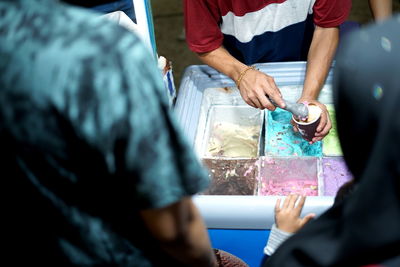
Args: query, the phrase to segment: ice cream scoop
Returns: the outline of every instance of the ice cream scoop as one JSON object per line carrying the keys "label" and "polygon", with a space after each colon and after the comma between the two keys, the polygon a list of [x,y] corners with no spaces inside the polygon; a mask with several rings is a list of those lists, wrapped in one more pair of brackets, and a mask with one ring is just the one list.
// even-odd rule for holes
{"label": "ice cream scoop", "polygon": [[[301,121],[303,121],[307,120],[309,112],[308,109],[307,105],[300,103],[289,102],[289,101],[283,99],[285,106],[283,109],[288,111],[292,113],[294,116],[296,118]],[[274,106],[279,107],[279,105],[277,105],[269,96],[269,99]]]}

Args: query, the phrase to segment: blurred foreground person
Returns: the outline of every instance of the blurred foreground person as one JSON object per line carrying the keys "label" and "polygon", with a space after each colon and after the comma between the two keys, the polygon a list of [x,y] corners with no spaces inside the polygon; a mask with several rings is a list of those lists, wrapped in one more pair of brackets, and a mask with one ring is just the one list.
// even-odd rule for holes
{"label": "blurred foreground person", "polygon": [[353,191],[341,200],[336,202],[329,210],[317,219],[310,222],[280,246],[264,265],[268,267],[277,266],[281,267],[312,266],[360,266],[374,264],[391,267],[400,266],[400,118],[400,80],[397,73],[400,68],[400,15],[379,24],[373,25],[350,35],[340,51],[335,70],[334,97],[339,136],[347,164],[354,176]]}
{"label": "blurred foreground person", "polygon": [[90,8],[95,11],[106,14],[109,13],[119,11],[124,12],[135,24],[136,22],[136,18],[135,11],[133,3],[133,0],[92,0],[88,1],[84,0],[63,0],[63,2],[66,2],[70,4],[85,7]]}
{"label": "blurred foreground person", "polygon": [[0,164],[6,206],[2,216],[4,224],[2,238],[6,248],[3,261],[18,266],[217,266],[217,260],[201,217],[191,198],[193,194],[205,189],[209,182],[207,175],[179,130],[170,110],[166,93],[155,62],[136,36],[112,23],[86,11],[70,7],[55,0],[0,1]]}

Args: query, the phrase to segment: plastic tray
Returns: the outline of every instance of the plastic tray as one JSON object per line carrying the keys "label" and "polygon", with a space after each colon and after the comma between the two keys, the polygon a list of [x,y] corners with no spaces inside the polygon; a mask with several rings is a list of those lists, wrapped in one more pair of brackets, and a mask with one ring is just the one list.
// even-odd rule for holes
{"label": "plastic tray", "polygon": [[[195,65],[187,68],[183,76],[176,100],[175,110],[179,121],[188,139],[200,158],[204,158],[204,144],[207,133],[207,123],[210,107],[214,105],[230,105],[239,106],[246,105],[242,99],[232,80],[226,76],[205,65]],[[194,200],[203,216],[208,228],[241,229],[269,229],[274,221],[274,208],[277,196],[257,196],[251,195],[247,196],[225,195],[196,195]],[[255,65],[259,70],[273,77],[277,85],[280,89],[284,98],[291,101],[297,100],[302,91],[297,89],[303,85],[306,66],[306,62],[285,62],[283,63],[268,63]],[[311,212],[319,215],[331,206],[334,198],[330,196],[312,196],[307,198],[303,214]],[[320,94],[319,101],[326,104],[332,103],[332,93],[331,89],[332,69],[326,79],[326,84]]]}

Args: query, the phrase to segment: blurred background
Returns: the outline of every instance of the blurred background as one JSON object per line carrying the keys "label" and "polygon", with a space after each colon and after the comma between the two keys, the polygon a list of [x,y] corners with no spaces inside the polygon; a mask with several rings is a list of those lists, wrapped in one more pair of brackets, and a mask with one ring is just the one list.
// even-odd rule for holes
{"label": "blurred background", "polygon": [[[202,64],[200,60],[189,50],[184,39],[183,28],[184,28],[183,7],[183,0],[151,0],[155,31],[158,54],[165,57],[172,62],[176,89],[179,89],[180,82],[185,68],[191,65],[195,65]],[[372,22],[372,17],[367,0],[353,0],[352,9],[348,20],[358,22],[361,26]],[[394,13],[400,12],[400,1],[393,1]]]}

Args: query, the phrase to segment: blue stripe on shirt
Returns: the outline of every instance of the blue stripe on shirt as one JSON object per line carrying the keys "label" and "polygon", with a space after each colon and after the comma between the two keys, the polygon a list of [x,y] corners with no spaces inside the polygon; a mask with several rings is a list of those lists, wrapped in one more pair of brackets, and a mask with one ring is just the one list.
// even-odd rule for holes
{"label": "blue stripe on shirt", "polygon": [[224,40],[223,45],[230,53],[233,56],[245,64],[250,65],[255,63],[287,61],[295,61],[306,60],[314,29],[313,18],[312,14],[307,16],[306,20],[286,27],[279,31],[275,32],[266,32],[253,38],[250,42],[244,43],[240,42],[233,36],[224,34]]}

